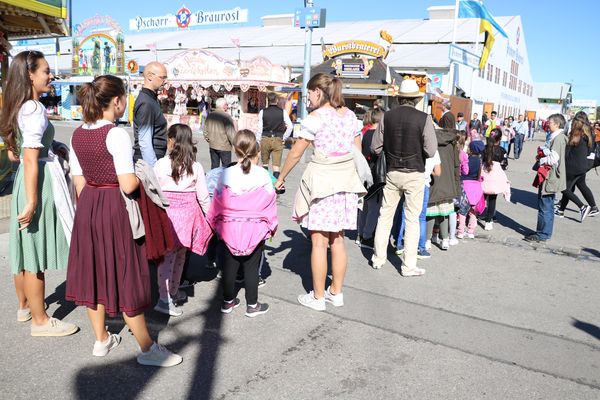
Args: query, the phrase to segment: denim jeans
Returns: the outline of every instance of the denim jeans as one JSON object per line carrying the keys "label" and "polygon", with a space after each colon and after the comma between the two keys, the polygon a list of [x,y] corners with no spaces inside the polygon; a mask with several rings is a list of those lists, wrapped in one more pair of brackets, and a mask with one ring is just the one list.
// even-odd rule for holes
{"label": "denim jeans", "polygon": [[[418,245],[418,250],[420,251],[425,250],[426,234],[426,217],[427,207],[429,196],[429,186],[425,186],[424,189],[423,205],[422,210],[419,216],[420,233]],[[403,241],[405,226],[405,222],[404,207],[402,211],[401,223],[398,234],[397,239],[397,248],[403,248]]]}
{"label": "denim jeans", "polygon": [[220,166],[227,167],[231,162],[231,151],[226,151],[218,150],[211,148],[209,148],[210,157],[211,161],[211,169],[217,168]]}
{"label": "denim jeans", "polygon": [[509,146],[509,141],[501,141],[500,143],[500,147],[502,147],[508,154]]}
{"label": "denim jeans", "polygon": [[541,240],[549,240],[552,236],[554,217],[554,204],[555,194],[542,195],[541,188],[538,194],[538,214],[536,232],[538,236]]}
{"label": "denim jeans", "polygon": [[514,157],[515,159],[519,159],[521,152],[522,152],[525,135],[523,134],[516,134],[514,141]]}

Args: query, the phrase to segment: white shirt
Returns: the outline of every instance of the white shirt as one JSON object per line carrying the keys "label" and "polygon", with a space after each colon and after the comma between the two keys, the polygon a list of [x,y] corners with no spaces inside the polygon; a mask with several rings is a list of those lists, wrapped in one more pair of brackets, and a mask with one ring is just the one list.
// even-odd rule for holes
{"label": "white shirt", "polygon": [[27,100],[21,107],[18,113],[17,120],[18,125],[21,132],[22,140],[22,147],[31,148],[43,148],[42,139],[44,133],[48,125],[48,121],[45,108],[41,102],[34,100]]}
{"label": "white shirt", "polygon": [[434,156],[425,160],[425,170],[424,175],[425,185],[426,187],[430,187],[431,181],[431,175],[436,165],[440,165],[441,163],[439,152],[436,149]]}
{"label": "white shirt", "polygon": [[[130,173],[134,173],[133,152],[132,144],[128,133],[123,128],[113,127],[108,133],[106,139],[106,144],[108,152],[112,155],[115,169],[117,175],[121,175]],[[72,175],[77,176],[82,176],[83,172],[78,160],[77,155],[71,143],[69,161]],[[105,120],[100,120],[92,124],[83,124],[82,129],[97,129],[113,122]]]}
{"label": "white shirt", "polygon": [[223,173],[221,175],[217,191],[224,186],[229,187],[232,192],[239,195],[263,187],[269,192],[274,192],[274,188],[272,180],[269,174],[265,169],[254,164],[252,164],[248,174],[244,174],[240,163],[224,169]]}

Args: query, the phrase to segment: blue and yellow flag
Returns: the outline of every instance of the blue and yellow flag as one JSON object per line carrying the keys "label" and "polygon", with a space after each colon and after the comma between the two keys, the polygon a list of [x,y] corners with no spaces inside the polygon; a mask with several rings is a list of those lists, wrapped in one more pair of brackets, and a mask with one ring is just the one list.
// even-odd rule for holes
{"label": "blue and yellow flag", "polygon": [[485,33],[484,47],[481,56],[479,68],[483,69],[485,66],[495,40],[493,30],[494,27],[500,34],[507,38],[509,37],[504,30],[488,11],[483,4],[475,0],[461,0],[459,3],[458,18],[476,18],[480,19],[480,33]]}

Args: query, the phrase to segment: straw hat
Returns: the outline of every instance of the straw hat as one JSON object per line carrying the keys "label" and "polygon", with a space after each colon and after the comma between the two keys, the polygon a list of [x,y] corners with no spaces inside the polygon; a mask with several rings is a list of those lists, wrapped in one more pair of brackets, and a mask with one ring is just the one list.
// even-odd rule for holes
{"label": "straw hat", "polygon": [[421,97],[424,95],[420,92],[418,85],[415,80],[410,79],[406,79],[401,82],[399,90],[398,97],[410,98]]}

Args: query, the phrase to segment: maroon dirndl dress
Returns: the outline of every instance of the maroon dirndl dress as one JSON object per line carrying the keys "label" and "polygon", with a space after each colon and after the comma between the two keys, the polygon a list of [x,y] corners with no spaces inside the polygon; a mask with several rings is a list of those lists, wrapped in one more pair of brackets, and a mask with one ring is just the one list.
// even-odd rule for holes
{"label": "maroon dirndl dress", "polygon": [[72,144],[87,182],[77,202],[68,263],[66,291],[66,299],[95,310],[98,303],[104,305],[107,313],[112,316],[122,312],[130,316],[138,315],[151,305],[150,276],[143,239],[134,241],[128,215],[119,186],[112,156],[106,146],[106,138],[109,131],[115,125],[109,124],[96,129],[76,128],[72,138]]}

